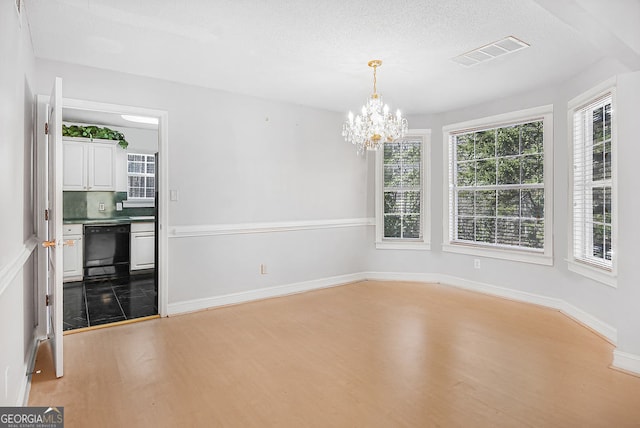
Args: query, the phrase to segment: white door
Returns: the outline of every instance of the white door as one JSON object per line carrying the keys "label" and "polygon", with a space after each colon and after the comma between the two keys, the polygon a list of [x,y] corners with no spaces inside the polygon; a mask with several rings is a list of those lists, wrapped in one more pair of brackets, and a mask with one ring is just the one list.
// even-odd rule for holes
{"label": "white door", "polygon": [[63,232],[62,217],[62,176],[63,172],[62,153],[62,78],[56,78],[51,96],[47,114],[47,172],[46,177],[48,220],[47,225],[47,240],[43,244],[47,249],[48,270],[47,275],[48,317],[48,335],[51,341],[56,378],[63,376],[63,296],[62,292],[63,272],[62,236]]}

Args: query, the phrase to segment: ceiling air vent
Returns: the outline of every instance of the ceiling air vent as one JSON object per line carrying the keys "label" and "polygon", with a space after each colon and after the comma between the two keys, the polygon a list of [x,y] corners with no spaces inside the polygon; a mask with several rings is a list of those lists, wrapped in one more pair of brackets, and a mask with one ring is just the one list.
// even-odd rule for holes
{"label": "ceiling air vent", "polygon": [[512,36],[510,36],[473,50],[453,58],[451,59],[455,62],[467,67],[475,65],[492,59],[501,56],[529,47],[530,45]]}

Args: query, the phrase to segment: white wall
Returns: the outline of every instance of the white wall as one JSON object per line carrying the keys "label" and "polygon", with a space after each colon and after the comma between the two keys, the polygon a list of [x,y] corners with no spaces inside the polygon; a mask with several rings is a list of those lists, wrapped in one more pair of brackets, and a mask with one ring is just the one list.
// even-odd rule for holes
{"label": "white wall", "polygon": [[[264,227],[257,232],[210,236],[173,237],[182,227],[205,229],[260,223],[268,229],[271,223],[310,222],[321,227],[326,221],[362,218],[367,215],[367,164],[341,136],[342,114],[164,81],[37,59],[37,90],[45,93],[56,75],[63,78],[63,93],[65,97],[167,110],[169,115],[169,187],[178,191],[178,201],[170,202],[169,221],[169,304],[348,274],[363,271],[364,232],[370,226],[356,226],[316,230],[266,231]],[[266,264],[268,273],[260,276],[260,264]]]}
{"label": "white wall", "polygon": [[34,197],[32,180],[33,164],[34,59],[26,22],[20,28],[14,1],[2,1],[0,5],[0,56],[3,64],[0,68],[0,199],[3,205],[0,214],[0,406],[14,406],[23,404],[26,375],[35,339],[34,288],[35,245],[34,234]]}
{"label": "white wall", "polygon": [[[638,254],[637,243],[640,238],[640,225],[637,221],[637,214],[640,210],[636,185],[637,158],[640,154],[640,147],[637,143],[637,118],[640,112],[638,73],[628,74],[629,70],[616,61],[604,60],[577,76],[556,86],[460,110],[427,117],[423,116],[408,117],[412,128],[432,128],[431,169],[432,251],[375,250],[373,231],[369,235],[368,270],[385,272],[438,273],[457,278],[562,300],[618,331],[618,349],[640,355],[640,289],[635,268]],[[544,266],[443,252],[443,212],[445,176],[444,148],[442,129],[445,125],[553,103],[554,111],[554,193],[553,232],[554,266]],[[618,74],[618,125],[620,187],[619,197],[620,203],[619,276],[617,289],[585,278],[569,271],[565,260],[568,256],[568,158],[567,104],[569,100],[596,85]],[[473,269],[474,258],[481,259],[481,269]],[[373,214],[373,205],[369,205],[369,213]]]}

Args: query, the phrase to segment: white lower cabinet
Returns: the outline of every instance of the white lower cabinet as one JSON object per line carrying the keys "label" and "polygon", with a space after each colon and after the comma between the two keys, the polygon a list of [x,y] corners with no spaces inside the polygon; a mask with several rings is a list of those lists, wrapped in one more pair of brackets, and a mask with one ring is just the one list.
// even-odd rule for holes
{"label": "white lower cabinet", "polygon": [[63,249],[63,278],[64,282],[79,281],[83,278],[83,224],[76,224],[72,225],[63,225],[63,240],[64,244]]}
{"label": "white lower cabinet", "polygon": [[131,223],[130,266],[131,271],[146,269],[151,269],[155,267],[155,224],[150,222],[146,223]]}

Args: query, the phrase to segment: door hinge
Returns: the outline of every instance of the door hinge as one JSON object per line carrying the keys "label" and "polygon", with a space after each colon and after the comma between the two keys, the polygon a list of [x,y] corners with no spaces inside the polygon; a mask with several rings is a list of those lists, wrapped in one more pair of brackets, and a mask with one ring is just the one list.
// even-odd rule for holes
{"label": "door hinge", "polygon": [[51,302],[50,295],[46,295],[45,298],[45,306],[50,306],[50,300]]}
{"label": "door hinge", "polygon": [[44,126],[45,134],[46,135],[48,135],[49,127],[48,128],[48,123],[45,123],[45,128]]}
{"label": "door hinge", "polygon": [[45,221],[48,221],[49,219],[49,210],[47,209],[45,209],[44,216]]}

